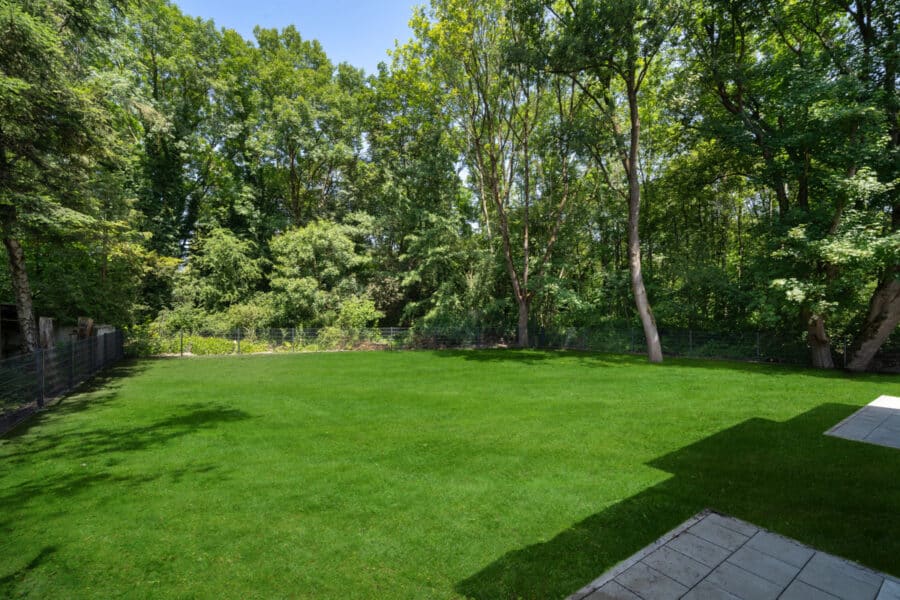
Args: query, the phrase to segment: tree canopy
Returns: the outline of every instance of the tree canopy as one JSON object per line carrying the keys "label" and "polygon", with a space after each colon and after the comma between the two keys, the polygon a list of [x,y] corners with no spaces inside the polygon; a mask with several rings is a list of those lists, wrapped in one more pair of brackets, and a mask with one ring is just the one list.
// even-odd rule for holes
{"label": "tree canopy", "polygon": [[162,321],[184,328],[400,325],[507,329],[524,346],[538,329],[633,323],[643,328],[651,361],[662,360],[657,327],[735,331],[779,331],[807,342],[814,366],[832,367],[836,339],[849,342],[849,367],[864,370],[900,323],[900,134],[898,82],[900,6],[893,0],[707,0],[571,0],[435,0],[411,14],[413,38],[391,49],[375,74],[332,62],[316,40],[303,37],[303,21],[280,30],[256,28],[252,41],[201,18],[189,17],[168,1],[0,1],[0,226],[10,268],[0,276],[0,300],[16,303],[26,350],[36,348],[35,314],[71,320],[81,315],[127,327]]}

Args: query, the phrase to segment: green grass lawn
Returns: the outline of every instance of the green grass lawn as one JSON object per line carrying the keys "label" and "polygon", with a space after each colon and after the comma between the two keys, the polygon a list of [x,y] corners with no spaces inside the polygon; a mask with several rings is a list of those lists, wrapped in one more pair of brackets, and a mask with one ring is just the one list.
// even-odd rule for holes
{"label": "green grass lawn", "polygon": [[823,436],[822,432],[880,394],[900,395],[900,377],[842,375],[745,364],[673,360],[651,367],[640,358],[571,353],[471,352],[340,353],[137,361],[119,369],[103,384],[71,398],[0,440],[0,596],[52,598],[562,598],[706,506],[714,508],[872,567],[900,575],[900,451]]}

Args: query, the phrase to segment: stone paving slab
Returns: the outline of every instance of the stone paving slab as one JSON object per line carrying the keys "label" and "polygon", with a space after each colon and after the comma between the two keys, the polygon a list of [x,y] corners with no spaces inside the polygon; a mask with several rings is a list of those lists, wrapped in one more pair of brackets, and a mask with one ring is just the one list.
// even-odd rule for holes
{"label": "stone paving slab", "polygon": [[892,396],[883,395],[845,419],[826,432],[826,435],[900,449],[900,398]]}
{"label": "stone paving slab", "polygon": [[698,514],[572,595],[568,600],[783,600],[900,600],[900,579],[870,569],[809,547],[798,542],[759,528],[749,523],[707,510]]}

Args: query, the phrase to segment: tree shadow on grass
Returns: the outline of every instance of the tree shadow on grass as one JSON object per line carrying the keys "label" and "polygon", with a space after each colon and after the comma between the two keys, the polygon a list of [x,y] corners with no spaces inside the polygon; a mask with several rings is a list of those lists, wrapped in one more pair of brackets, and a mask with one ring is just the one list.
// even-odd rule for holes
{"label": "tree shadow on grass", "polygon": [[649,465],[673,474],[669,479],[578,522],[549,541],[510,552],[454,586],[459,594],[479,600],[507,598],[564,598],[704,508],[712,508],[877,569],[900,575],[900,468],[900,451],[826,436],[822,433],[857,409],[848,405],[824,404],[785,423],[754,418],[652,461]]}
{"label": "tree shadow on grass", "polygon": [[[104,427],[60,433],[41,432],[26,439],[10,439],[11,447],[3,459],[4,468],[18,470],[18,474],[37,473],[17,483],[5,481],[0,471],[0,506],[7,507],[0,514],[0,532],[8,533],[24,520],[45,519],[53,514],[46,514],[50,506],[58,506],[61,499],[71,498],[91,491],[99,486],[127,494],[139,487],[161,480],[177,484],[183,480],[217,471],[216,477],[222,480],[221,465],[195,464],[155,471],[144,469],[122,471],[115,468],[125,453],[148,451],[163,447],[180,438],[251,418],[249,414],[243,411],[213,404],[193,404],[173,407],[176,414],[145,425],[126,427]],[[47,473],[42,468],[46,464],[59,464],[66,470]]]}
{"label": "tree shadow on grass", "polygon": [[508,362],[524,364],[535,364],[544,363],[567,355],[566,351],[521,349],[513,348],[493,348],[491,349],[463,349],[433,350],[435,355],[448,358],[462,358],[468,361],[491,363],[499,363]]}
{"label": "tree shadow on grass", "polygon": [[12,597],[15,587],[28,576],[29,573],[39,567],[52,555],[58,550],[55,546],[46,546],[39,551],[29,562],[18,569],[0,578],[0,595],[7,597]]}
{"label": "tree shadow on grass", "polygon": [[117,397],[117,391],[126,379],[134,376],[146,370],[150,363],[145,360],[126,360],[106,369],[59,398],[48,399],[44,409],[38,409],[33,402],[15,409],[8,409],[0,415],[0,438],[18,436],[56,416],[74,413],[90,408],[110,403]]}
{"label": "tree shadow on grass", "polygon": [[76,457],[81,459],[123,452],[132,452],[163,446],[178,438],[227,423],[242,421],[252,418],[250,414],[238,409],[214,404],[195,403],[195,404],[176,405],[171,408],[175,414],[145,425],[118,427],[112,426],[58,432],[40,432],[26,440],[18,440],[26,431],[15,430],[8,438],[13,445],[3,461],[7,464],[12,465],[26,464],[36,459],[45,460]]}
{"label": "tree shadow on grass", "polygon": [[535,350],[529,349],[499,349],[443,350],[434,351],[435,355],[448,358],[461,358],[469,361],[487,363],[516,363],[528,365],[549,364],[555,361],[577,361],[580,366],[601,368],[629,366],[644,366],[650,369],[698,369],[722,372],[726,371],[750,373],[772,377],[783,376],[795,377],[799,374],[808,377],[863,382],[882,382],[887,385],[897,385],[900,379],[896,374],[866,373],[853,373],[837,369],[829,370],[814,369],[801,366],[767,362],[751,362],[728,359],[675,357],[666,356],[662,364],[651,365],[644,354],[611,354],[586,350]]}

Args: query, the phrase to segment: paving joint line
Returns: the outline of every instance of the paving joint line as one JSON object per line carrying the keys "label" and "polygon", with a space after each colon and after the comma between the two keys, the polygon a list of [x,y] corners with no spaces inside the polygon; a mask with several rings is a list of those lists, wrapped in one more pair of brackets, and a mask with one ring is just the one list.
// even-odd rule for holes
{"label": "paving joint line", "polygon": [[[719,547],[729,551],[730,553],[718,563],[710,569],[708,573],[696,583],[688,589],[682,597],[690,592],[706,580],[710,575],[730,558],[735,553],[742,548],[762,530],[757,527],[757,532],[750,536],[739,546],[734,551],[730,551],[729,549],[714,543],[704,538],[699,538]],[[734,595],[717,585],[710,583],[710,584],[717,588],[730,595]],[[724,517],[721,513],[711,513]],[[736,533],[741,533],[734,530],[726,528]],[[736,567],[741,568],[733,563],[729,563]]]}
{"label": "paving joint line", "polygon": [[873,428],[862,440],[867,440],[873,433],[893,417],[895,413],[889,413],[886,417]]}
{"label": "paving joint line", "polygon": [[[814,550],[812,554],[804,563],[797,572],[788,583],[779,595],[778,598],[781,598],[787,590],[794,582],[798,580],[799,576],[816,555],[819,551]],[[811,586],[818,590],[815,586]],[[824,592],[826,590],[819,590]]]}
{"label": "paving joint line", "polygon": [[614,579],[619,575],[674,539],[688,530],[714,512],[707,507],[666,533],[647,546],[616,564],[605,573],[596,579],[590,582],[569,596],[565,600],[582,600]]}

